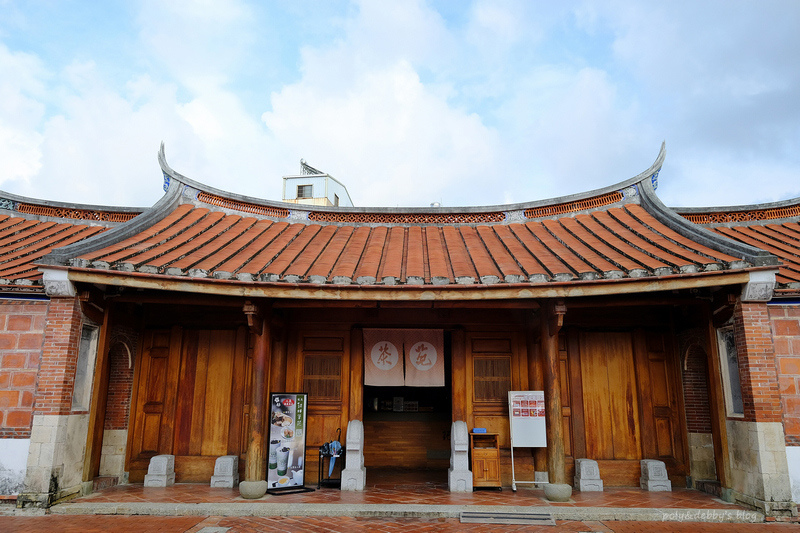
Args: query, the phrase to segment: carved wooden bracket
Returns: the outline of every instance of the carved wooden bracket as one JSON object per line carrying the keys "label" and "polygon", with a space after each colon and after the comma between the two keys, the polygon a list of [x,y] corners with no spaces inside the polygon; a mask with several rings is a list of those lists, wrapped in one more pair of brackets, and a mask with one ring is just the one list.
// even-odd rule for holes
{"label": "carved wooden bracket", "polygon": [[92,287],[91,289],[82,291],[77,295],[80,302],[82,313],[87,317],[98,325],[103,323],[103,317],[105,309],[105,304],[102,293],[98,290]]}
{"label": "carved wooden bracket", "polygon": [[259,305],[255,304],[248,300],[245,303],[243,307],[243,311],[247,318],[247,322],[250,332],[259,335],[263,332],[263,315],[261,307]]}
{"label": "carved wooden bracket", "polygon": [[563,320],[567,310],[565,302],[562,299],[549,304],[547,308],[549,336],[557,336],[563,324]]}

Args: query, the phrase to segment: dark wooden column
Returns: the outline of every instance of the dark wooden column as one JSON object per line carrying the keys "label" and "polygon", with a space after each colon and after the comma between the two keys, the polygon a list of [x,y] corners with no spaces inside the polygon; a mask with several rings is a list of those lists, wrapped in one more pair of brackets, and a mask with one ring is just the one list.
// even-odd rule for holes
{"label": "dark wooden column", "polygon": [[363,329],[360,327],[352,328],[350,340],[350,372],[349,395],[349,415],[346,424],[351,420],[359,420],[363,421],[363,382],[364,357],[363,336]]}
{"label": "dark wooden column", "polygon": [[[526,343],[528,358],[528,388],[531,390],[544,390],[544,377],[543,364],[539,339],[534,324],[528,324],[525,329]],[[544,472],[547,468],[547,449],[539,447],[532,450],[534,461],[534,470],[537,472]]]}
{"label": "dark wooden column", "polygon": [[451,342],[451,388],[452,421],[465,421],[468,427],[472,427],[474,423],[469,414],[469,409],[467,403],[467,396],[466,385],[467,381],[466,360],[466,335],[463,329],[459,328],[452,331]]}
{"label": "dark wooden column", "polygon": [[267,429],[265,424],[266,404],[267,363],[269,359],[271,345],[269,321],[265,319],[260,307],[248,302],[244,305],[244,311],[248,319],[248,325],[250,329],[256,336],[253,357],[252,382],[252,394],[249,417],[250,426],[245,469],[245,481],[261,481],[265,479],[266,453],[265,442]]}
{"label": "dark wooden column", "polygon": [[566,310],[565,303],[560,302],[548,302],[542,306],[541,323],[541,349],[543,356],[544,383],[546,414],[547,454],[547,463],[549,482],[562,484],[566,483],[565,466],[565,455],[563,421],[561,394],[560,369],[558,337]]}

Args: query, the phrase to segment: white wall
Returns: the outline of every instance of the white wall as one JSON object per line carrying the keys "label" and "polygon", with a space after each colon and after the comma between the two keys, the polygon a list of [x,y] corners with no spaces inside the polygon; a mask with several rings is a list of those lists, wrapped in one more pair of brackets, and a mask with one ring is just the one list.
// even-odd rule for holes
{"label": "white wall", "polygon": [[27,461],[30,444],[30,439],[0,439],[0,494],[5,495],[10,495],[17,494],[22,490],[24,485]]}
{"label": "white wall", "polygon": [[792,500],[796,503],[800,503],[800,446],[787,446],[786,451],[789,473],[791,484],[791,492]]}

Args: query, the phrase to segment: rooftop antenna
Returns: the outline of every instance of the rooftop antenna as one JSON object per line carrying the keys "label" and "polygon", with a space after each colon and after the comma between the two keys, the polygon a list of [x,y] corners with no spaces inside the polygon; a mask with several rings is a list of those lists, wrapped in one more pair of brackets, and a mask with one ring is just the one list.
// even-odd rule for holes
{"label": "rooftop antenna", "polygon": [[300,162],[301,166],[301,175],[321,175],[325,174],[325,173],[307,164],[305,160],[301,158]]}

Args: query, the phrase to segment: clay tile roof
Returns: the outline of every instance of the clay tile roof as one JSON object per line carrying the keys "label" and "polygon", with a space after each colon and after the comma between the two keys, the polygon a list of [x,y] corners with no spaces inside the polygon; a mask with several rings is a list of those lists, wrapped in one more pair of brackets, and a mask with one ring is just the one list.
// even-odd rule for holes
{"label": "clay tile roof", "polygon": [[435,208],[329,208],[270,202],[217,190],[183,177],[168,166],[162,151],[158,156],[168,185],[166,197],[143,216],[105,236],[50,254],[47,262],[95,272],[135,273],[139,276],[177,276],[255,283],[325,286],[421,287],[499,287],[504,284],[605,283],[628,279],[694,276],[773,264],[774,256],[697,227],[663,206],[654,194],[654,185],[664,157],[663,147],[655,163],[642,174],[613,186],[563,198],[515,205],[449,209]]}
{"label": "clay tile roof", "polygon": [[54,249],[83,241],[134,218],[145,210],[140,208],[111,207],[84,205],[72,205],[23,197],[0,191],[0,290],[42,292],[42,275],[37,263]]}
{"label": "clay tile roof", "polygon": [[741,206],[706,208],[675,208],[675,211],[688,220],[735,241],[764,250],[778,257],[781,263],[776,278],[779,289],[785,292],[795,293],[800,292],[800,197],[780,202]]}

